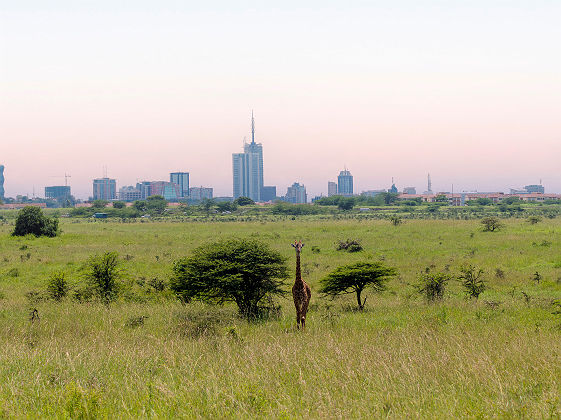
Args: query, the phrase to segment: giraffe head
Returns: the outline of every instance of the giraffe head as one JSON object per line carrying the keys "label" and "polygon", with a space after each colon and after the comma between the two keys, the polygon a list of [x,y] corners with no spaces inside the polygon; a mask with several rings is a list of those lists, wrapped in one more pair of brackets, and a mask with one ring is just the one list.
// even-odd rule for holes
{"label": "giraffe head", "polygon": [[299,254],[300,253],[302,248],[304,247],[304,243],[303,243],[300,241],[295,241],[292,245],[296,250],[297,254]]}

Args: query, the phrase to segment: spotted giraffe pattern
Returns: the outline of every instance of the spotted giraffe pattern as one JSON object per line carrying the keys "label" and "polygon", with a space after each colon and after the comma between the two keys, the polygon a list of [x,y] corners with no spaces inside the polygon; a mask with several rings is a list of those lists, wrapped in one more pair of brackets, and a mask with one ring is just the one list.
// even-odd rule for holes
{"label": "spotted giraffe pattern", "polygon": [[301,278],[300,256],[301,250],[304,245],[301,241],[298,241],[291,245],[296,249],[296,278],[292,290],[293,298],[296,310],[296,318],[297,328],[300,329],[300,325],[304,330],[307,311],[311,296],[311,290],[308,284]]}

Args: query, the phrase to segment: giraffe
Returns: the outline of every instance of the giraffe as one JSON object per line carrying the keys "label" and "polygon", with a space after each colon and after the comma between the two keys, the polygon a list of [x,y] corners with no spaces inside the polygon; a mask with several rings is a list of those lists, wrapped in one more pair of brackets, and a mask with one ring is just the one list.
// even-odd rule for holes
{"label": "giraffe", "polygon": [[300,323],[303,329],[305,329],[305,319],[311,296],[311,290],[308,284],[301,279],[300,256],[301,250],[304,245],[301,241],[295,242],[291,245],[296,249],[296,276],[292,291],[294,302],[296,309],[296,314],[297,328],[300,329]]}

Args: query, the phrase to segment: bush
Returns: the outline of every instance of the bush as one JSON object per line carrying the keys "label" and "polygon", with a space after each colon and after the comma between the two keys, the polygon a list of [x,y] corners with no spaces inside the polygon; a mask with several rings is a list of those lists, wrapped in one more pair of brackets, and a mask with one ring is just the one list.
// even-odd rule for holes
{"label": "bush", "polygon": [[366,296],[363,301],[360,296],[365,288],[369,287],[376,292],[382,292],[385,288],[385,283],[392,277],[396,275],[396,271],[394,268],[386,267],[381,263],[378,262],[374,263],[361,262],[339,267],[321,280],[321,287],[320,292],[333,297],[344,294],[355,293],[359,309],[363,310],[366,300]]}
{"label": "bush", "polygon": [[47,287],[47,295],[52,299],[56,301],[61,301],[67,294],[69,290],[69,286],[66,277],[65,273],[62,271],[57,271],[52,274],[49,279]]}
{"label": "bush", "polygon": [[399,216],[393,216],[389,219],[393,225],[396,226],[400,225],[403,221],[401,217]]}
{"label": "bush", "polygon": [[58,219],[46,217],[39,207],[28,206],[19,211],[15,224],[15,228],[11,236],[23,236],[31,234],[37,237],[43,236],[54,237],[58,235]]}
{"label": "bush", "polygon": [[85,276],[88,283],[94,294],[107,304],[112,301],[117,297],[118,291],[118,280],[122,275],[122,271],[119,266],[118,255],[116,252],[106,252],[105,254],[92,256],[87,263],[87,271]]}
{"label": "bush", "polygon": [[345,241],[339,241],[337,245],[337,251],[344,250],[348,252],[358,252],[363,250],[363,248],[360,241],[355,239],[355,240],[348,239]]}
{"label": "bush", "polygon": [[527,218],[527,222],[533,225],[538,223],[542,220],[541,217],[537,216],[531,216]]}
{"label": "bush", "polygon": [[425,273],[420,276],[419,281],[418,289],[419,293],[425,295],[427,301],[431,302],[437,300],[441,300],[443,297],[445,288],[447,284],[451,277],[449,274],[440,272],[436,273]]}
{"label": "bush", "polygon": [[464,288],[467,295],[472,298],[478,299],[479,295],[484,291],[486,287],[485,282],[482,277],[485,272],[481,269],[476,269],[474,266],[470,265],[460,269],[461,273],[458,277],[458,279],[462,284]]}
{"label": "bush", "polygon": [[122,201],[117,201],[113,202],[113,208],[118,209],[122,209],[126,207],[126,203]]}
{"label": "bush", "polygon": [[493,232],[501,229],[505,226],[504,225],[497,217],[487,217],[481,220],[481,222],[484,227],[483,231],[488,231]]}
{"label": "bush", "polygon": [[282,280],[289,276],[284,258],[265,244],[256,240],[230,239],[204,245],[197,248],[193,251],[191,256],[176,261],[173,267],[174,275],[170,282],[170,289],[184,302],[189,302],[192,298],[206,302],[220,304],[230,301],[237,303],[240,314],[249,319],[259,316],[261,299],[275,295],[282,295],[286,293],[282,288],[285,284]]}
{"label": "bush", "polygon": [[251,205],[255,204],[254,200],[248,197],[240,196],[242,197],[239,197],[233,202],[237,205],[242,206]]}

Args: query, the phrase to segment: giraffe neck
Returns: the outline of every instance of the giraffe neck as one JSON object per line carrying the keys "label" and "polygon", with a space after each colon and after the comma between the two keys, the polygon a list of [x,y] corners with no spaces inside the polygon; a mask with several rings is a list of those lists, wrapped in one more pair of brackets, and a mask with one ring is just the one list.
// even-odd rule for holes
{"label": "giraffe neck", "polygon": [[295,282],[302,282],[301,272],[300,257],[300,253],[298,252],[296,256],[296,277]]}

